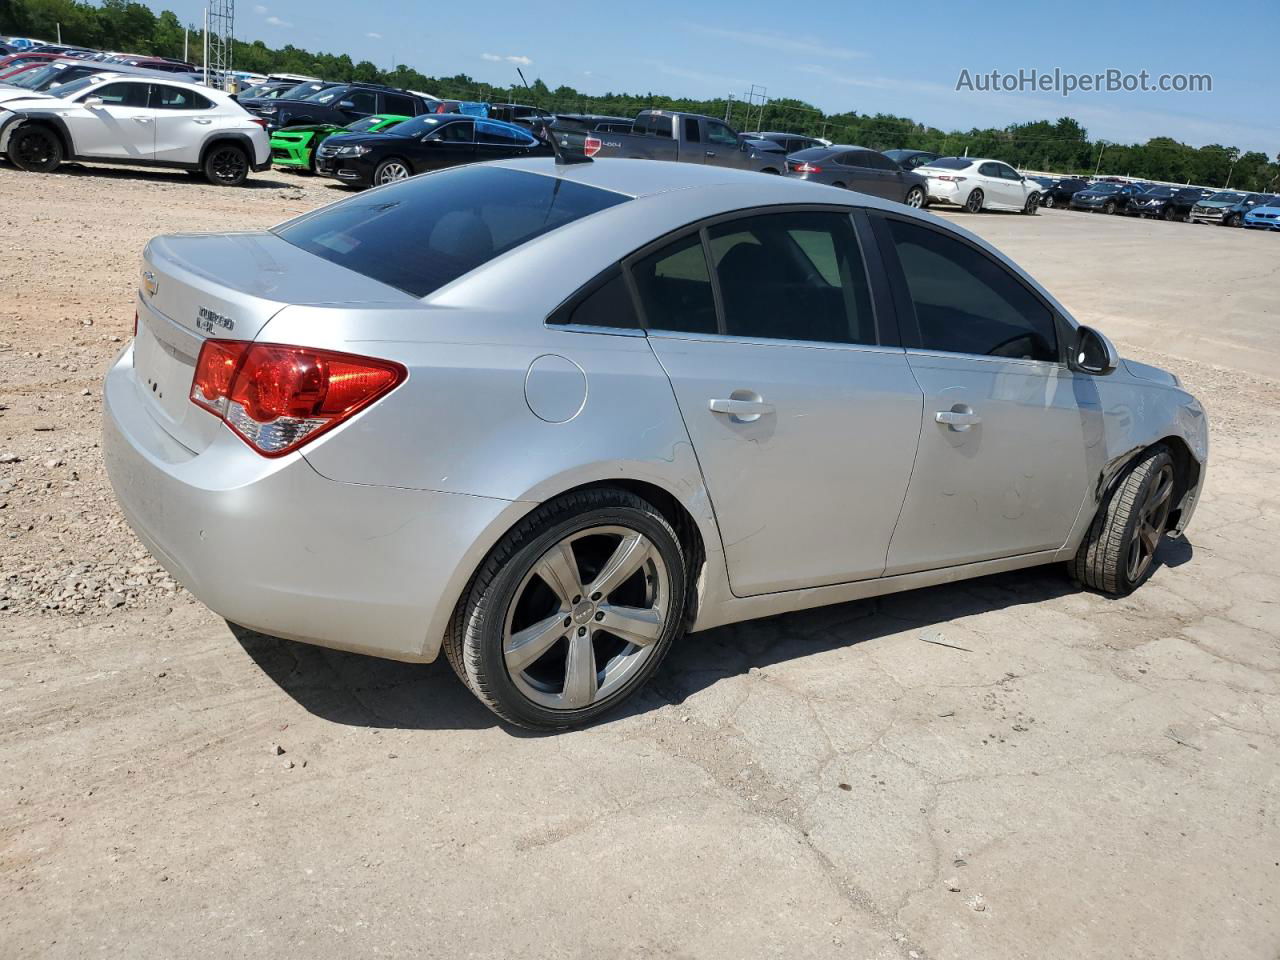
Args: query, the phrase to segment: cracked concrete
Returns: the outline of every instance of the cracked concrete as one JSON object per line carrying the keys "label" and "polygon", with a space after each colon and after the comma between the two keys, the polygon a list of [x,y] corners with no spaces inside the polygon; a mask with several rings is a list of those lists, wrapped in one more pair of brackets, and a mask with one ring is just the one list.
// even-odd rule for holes
{"label": "cracked concrete", "polygon": [[[1280,387],[1265,378],[1280,353],[1273,292],[1256,285],[1275,256],[1272,238],[1228,230],[1048,211],[1038,217],[962,217],[1034,272],[1083,320],[1115,334],[1125,354],[1175,370],[1210,410],[1213,452],[1208,488],[1187,542],[1165,542],[1151,582],[1119,601],[1077,591],[1055,567],[726,627],[687,638],[632,707],[586,731],[537,738],[503,728],[465,693],[445,665],[407,666],[297,645],[230,628],[183,594],[90,613],[0,611],[0,957],[281,957],[821,957],[887,960],[1096,957],[1273,960],[1280,954],[1280,495]],[[232,195],[160,173],[24,177],[0,168],[0,187],[22,182],[2,216],[39,227],[23,237],[14,277],[0,277],[0,435],[7,450],[52,417],[62,435],[91,448],[97,417],[70,411],[66,397],[95,384],[112,344],[72,377],[47,370],[81,333],[60,305],[109,291],[120,298],[103,330],[127,336],[137,252],[148,235],[194,223],[206,229],[262,226],[334,194],[316,181],[271,175],[279,190]],[[55,487],[35,497],[52,526],[40,550],[62,563],[102,547],[57,531],[58,510],[72,509]],[[59,223],[111,215],[118,251],[62,243]],[[58,265],[35,289],[26,270],[33,262]],[[1230,324],[1217,324],[1223,292],[1231,292]],[[88,483],[101,469],[89,459],[78,466]],[[129,206],[160,189],[165,204]]]}

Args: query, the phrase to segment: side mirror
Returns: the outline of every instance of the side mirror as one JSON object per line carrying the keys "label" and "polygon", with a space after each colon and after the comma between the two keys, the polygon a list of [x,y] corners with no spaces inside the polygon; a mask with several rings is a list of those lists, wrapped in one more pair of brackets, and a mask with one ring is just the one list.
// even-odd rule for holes
{"label": "side mirror", "polygon": [[1106,376],[1115,371],[1119,363],[1119,355],[1111,341],[1104,335],[1098,331],[1086,326],[1080,326],[1077,330],[1068,367],[1074,371],[1097,376]]}
{"label": "side mirror", "polygon": [[350,110],[354,109],[355,105],[353,101],[349,100],[340,101],[338,105],[340,109],[346,110]]}
{"label": "side mirror", "polygon": [[90,109],[96,109],[102,107],[104,102],[100,97],[95,96],[91,96],[84,99],[82,102],[84,106]]}

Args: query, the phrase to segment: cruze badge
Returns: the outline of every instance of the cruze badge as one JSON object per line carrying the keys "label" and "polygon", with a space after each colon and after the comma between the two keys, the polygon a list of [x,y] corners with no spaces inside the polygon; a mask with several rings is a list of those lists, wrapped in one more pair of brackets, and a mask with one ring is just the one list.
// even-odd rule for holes
{"label": "cruze badge", "polygon": [[204,307],[199,307],[196,323],[197,328],[206,333],[213,333],[216,326],[228,331],[232,331],[235,326],[234,320]]}
{"label": "cruze badge", "polygon": [[150,296],[155,296],[158,290],[158,279],[154,273],[150,271],[144,271],[143,276],[143,283],[145,292]]}

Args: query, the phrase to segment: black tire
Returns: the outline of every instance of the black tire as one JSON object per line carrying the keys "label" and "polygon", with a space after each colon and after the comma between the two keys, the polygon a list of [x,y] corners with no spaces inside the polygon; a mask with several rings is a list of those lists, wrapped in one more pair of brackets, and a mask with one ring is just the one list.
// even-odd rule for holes
{"label": "black tire", "polygon": [[[1173,500],[1177,477],[1172,457],[1164,446],[1158,445],[1149,450],[1132,466],[1104,500],[1074,558],[1068,565],[1072,578],[1095,590],[1118,596],[1127,595],[1142,582],[1154,567],[1154,555],[1165,532]],[[1143,555],[1137,565],[1133,561],[1135,548]],[[1147,535],[1142,543],[1137,542],[1142,534]],[[1163,499],[1153,508],[1153,503],[1159,497]]]}
{"label": "black tire", "polygon": [[243,147],[233,143],[218,143],[209,148],[202,165],[202,172],[209,183],[218,186],[239,186],[245,182],[251,168],[250,159]]}
{"label": "black tire", "polygon": [[1025,215],[1033,216],[1038,214],[1040,203],[1040,198],[1039,194],[1034,192],[1028,196],[1022,212]]}
{"label": "black tire", "polygon": [[838,188],[842,189],[846,189],[846,184],[837,180],[836,182],[832,183],[832,186]]}
{"label": "black tire", "polygon": [[[629,698],[647,681],[684,628],[684,610],[687,579],[686,560],[677,534],[658,510],[647,501],[623,489],[601,488],[568,494],[542,504],[503,537],[484,562],[465,591],[444,644],[446,656],[456,673],[482,703],[507,722],[533,730],[562,730],[585,724]],[[667,572],[669,597],[661,636],[654,642],[653,650],[626,682],[605,698],[579,709],[552,709],[533,701],[521,691],[509,672],[504,653],[508,613],[521,598],[518,590],[548,551],[574,533],[602,526],[624,527],[644,535],[656,549]],[[555,656],[554,646],[547,655]]]}
{"label": "black tire", "polygon": [[966,199],[963,208],[966,212],[976,214],[981,212],[983,208],[984,196],[983,192],[979,189],[974,189]]}
{"label": "black tire", "polygon": [[1162,219],[1168,222],[1172,222],[1178,218],[1176,212],[1172,206],[1166,205],[1162,213]]}
{"label": "black tire", "polygon": [[1042,206],[1048,209],[1053,209],[1056,205],[1056,201],[1054,196],[1051,192],[1050,194],[1044,195],[1042,199]]}
{"label": "black tire", "polygon": [[61,140],[54,131],[45,126],[26,124],[11,134],[8,153],[9,160],[14,166],[23,171],[45,173],[54,171],[63,162],[64,152]]}
{"label": "black tire", "polygon": [[1112,215],[1116,213],[1116,203],[1112,200],[1107,200],[1102,207],[1102,212],[1109,215]]}
{"label": "black tire", "polygon": [[1242,216],[1238,213],[1228,214],[1222,221],[1222,225],[1229,227],[1240,227],[1242,224]]}

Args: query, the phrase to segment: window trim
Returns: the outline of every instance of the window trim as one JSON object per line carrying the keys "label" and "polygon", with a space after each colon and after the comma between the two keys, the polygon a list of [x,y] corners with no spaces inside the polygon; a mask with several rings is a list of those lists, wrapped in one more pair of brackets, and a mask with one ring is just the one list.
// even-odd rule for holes
{"label": "window trim", "polygon": [[[648,334],[638,308],[639,300],[630,272],[623,268],[622,263],[618,261],[603,270],[569,296],[550,312],[544,321],[544,327],[552,330],[634,337],[644,337]],[[620,274],[641,326],[635,327],[613,327],[573,323],[566,320],[560,321],[560,317],[568,318],[584,302]]]}
{"label": "window trim", "polygon": [[[903,347],[909,353],[928,356],[957,357],[988,362],[1014,363],[1052,369],[1068,368],[1069,342],[1074,335],[1074,326],[1059,309],[1006,264],[965,236],[936,226],[920,218],[905,216],[892,211],[869,211],[886,278],[891,291]],[[1053,361],[994,356],[936,349],[924,346],[914,305],[889,227],[891,219],[919,227],[963,244],[983,257],[1010,277],[1048,311],[1057,339],[1057,359]]]}

